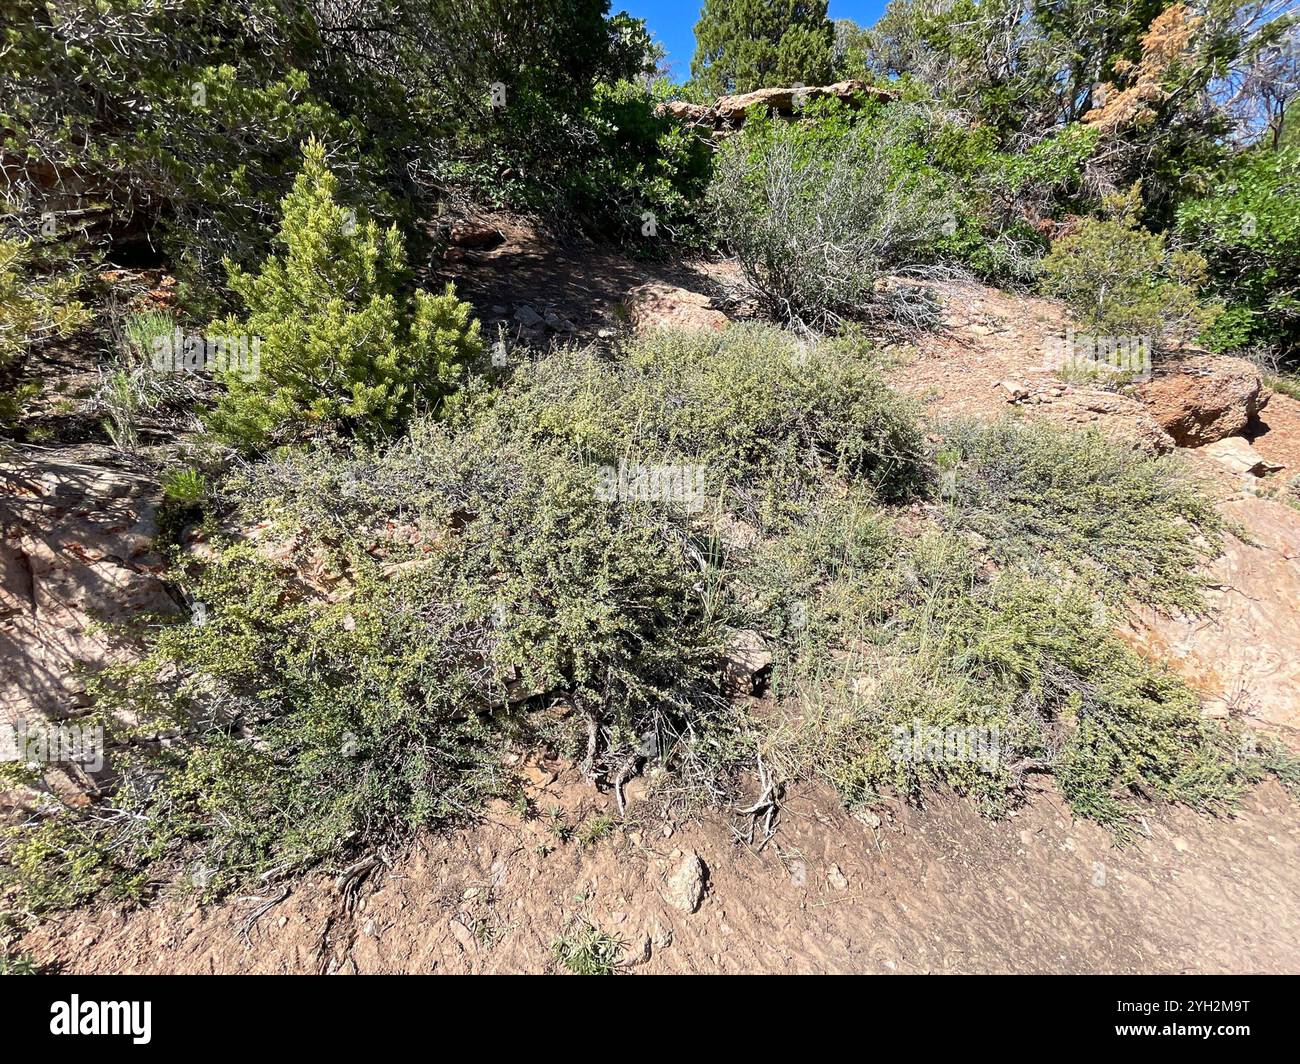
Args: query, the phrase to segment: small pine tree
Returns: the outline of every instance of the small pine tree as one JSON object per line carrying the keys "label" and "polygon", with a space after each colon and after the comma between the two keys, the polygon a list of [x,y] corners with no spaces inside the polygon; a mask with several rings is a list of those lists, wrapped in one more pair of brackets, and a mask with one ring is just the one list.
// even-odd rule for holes
{"label": "small pine tree", "polygon": [[230,319],[212,324],[212,335],[256,338],[257,366],[226,367],[219,375],[228,389],[209,420],[218,435],[243,446],[260,446],[290,438],[313,424],[330,424],[365,436],[399,429],[415,411],[431,409],[454,387],[462,366],[483,353],[478,322],[471,319],[469,305],[457,300],[451,284],[440,296],[419,289],[409,300],[398,294],[406,272],[404,247],[396,226],[382,232],[372,219],[362,223],[336,199],[337,180],[325,164],[323,145],[311,140],[304,148],[304,166],[282,203],[283,224],[275,241],[283,253],[269,257],[258,274],[250,274],[227,262],[231,286],[249,310],[245,320]]}
{"label": "small pine tree", "polygon": [[743,93],[766,87],[825,84],[832,72],[834,27],[827,17],[827,0],[706,0],[694,32],[698,48],[692,61],[692,81],[704,94]]}
{"label": "small pine tree", "polygon": [[1206,260],[1196,251],[1168,249],[1164,234],[1152,233],[1139,223],[1140,186],[1135,184],[1127,193],[1107,195],[1103,200],[1103,217],[1083,219],[1072,233],[1055,240],[1040,265],[1043,292],[1062,299],[1070,306],[1078,325],[1103,335],[1149,335],[1155,343],[1187,340],[1214,322],[1222,307],[1214,303],[1202,303],[1197,295],[1205,280]]}

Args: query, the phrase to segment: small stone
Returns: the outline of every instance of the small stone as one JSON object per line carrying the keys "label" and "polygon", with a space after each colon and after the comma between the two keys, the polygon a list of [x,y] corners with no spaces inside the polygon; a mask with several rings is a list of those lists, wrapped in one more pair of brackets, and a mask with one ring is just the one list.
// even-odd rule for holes
{"label": "small stone", "polygon": [[831,864],[827,873],[828,880],[834,889],[841,892],[847,890],[849,885],[847,878],[837,864]]}
{"label": "small stone", "polygon": [[516,306],[514,314],[514,319],[526,327],[534,327],[544,324],[544,318],[532,307],[526,304],[521,304]]}
{"label": "small stone", "polygon": [[476,946],[473,935],[465,925],[453,917],[449,922],[450,929],[460,945],[467,952],[476,952]]}
{"label": "small stone", "polygon": [[626,950],[620,963],[620,967],[634,967],[648,962],[652,955],[652,941],[650,935],[643,935],[639,942],[635,943]]}
{"label": "small stone", "polygon": [[773,656],[762,636],[757,631],[747,629],[734,632],[724,652],[722,681],[725,688],[738,694],[752,694],[761,683],[763,676],[772,664]]}
{"label": "small stone", "polygon": [[693,851],[683,854],[679,851],[674,851],[674,856],[680,859],[675,870],[670,873],[665,883],[664,898],[669,904],[685,913],[694,913],[700,905],[704,892],[706,869],[702,860]]}

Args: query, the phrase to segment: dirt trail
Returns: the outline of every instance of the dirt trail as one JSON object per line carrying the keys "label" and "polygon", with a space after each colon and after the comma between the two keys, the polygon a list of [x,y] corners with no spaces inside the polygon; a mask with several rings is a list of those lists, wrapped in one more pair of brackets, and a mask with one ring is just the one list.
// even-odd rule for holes
{"label": "dirt trail", "polygon": [[[554,969],[550,945],[575,916],[583,915],[624,942],[633,972],[1292,972],[1300,968],[1300,830],[1290,798],[1272,782],[1251,795],[1233,818],[1217,819],[1169,809],[1147,818],[1148,834],[1122,849],[1097,825],[1074,822],[1056,794],[1045,791],[1004,822],[985,821],[960,799],[937,800],[926,810],[891,808],[877,828],[847,815],[827,793],[796,793],[787,801],[776,837],[758,853],[736,839],[727,815],[677,827],[667,839],[658,827],[620,827],[592,845],[554,840],[541,820],[523,822],[498,811],[493,822],[424,840],[365,885],[350,915],[330,879],[312,876],[258,919],[245,942],[241,928],[261,901],[242,898],[208,909],[169,901],[145,911],[65,915],[29,935],[23,948],[69,972],[540,972]],[[709,871],[700,909],[689,915],[663,901],[661,872],[677,849],[697,852]],[[569,772],[538,794],[539,804],[565,804],[573,822],[604,811]]]}

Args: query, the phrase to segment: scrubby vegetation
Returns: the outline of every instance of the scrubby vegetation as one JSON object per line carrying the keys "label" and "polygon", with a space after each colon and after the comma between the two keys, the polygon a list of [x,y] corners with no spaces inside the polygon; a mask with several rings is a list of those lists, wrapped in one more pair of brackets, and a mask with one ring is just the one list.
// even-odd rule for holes
{"label": "scrubby vegetation", "polygon": [[[177,575],[194,615],[162,624],[141,661],[108,669],[95,679],[99,712],[114,738],[119,785],[108,804],[38,820],[9,837],[5,849],[35,908],[72,904],[103,888],[138,896],[159,871],[185,870],[206,893],[348,855],[465,814],[487,797],[516,793],[501,753],[511,743],[551,742],[616,790],[637,767],[660,764],[659,800],[694,803],[728,793],[757,748],[784,778],[823,776],[853,804],[942,785],[974,793],[994,812],[1015,802],[1026,772],[1054,772],[1077,810],[1122,828],[1136,794],[1209,805],[1230,801],[1254,769],[1233,758],[1229,734],[1201,719],[1193,692],[1140,659],[1110,635],[1104,604],[1123,609],[1126,588],[1155,601],[1193,602],[1192,563],[1213,545],[1218,522],[1170,466],[1100,441],[1008,426],[954,434],[958,493],[908,534],[887,504],[933,494],[934,472],[911,409],[885,386],[877,357],[860,341],[803,342],[772,328],[736,327],[720,334],[660,332],[611,357],[592,350],[561,351],[516,369],[500,391],[471,388],[448,420],[419,419],[398,441],[348,444],[335,437],[245,467],[222,484],[225,525],[261,528],[257,542],[217,539],[206,558],[179,559]],[[790,713],[753,720],[727,697],[720,670],[727,643],[739,629],[757,630],[781,649],[772,687]],[[699,468],[700,483],[681,495],[604,491],[609,467]],[[931,757],[926,744],[957,729],[976,743],[968,755]],[[963,536],[969,528],[987,539],[1000,566],[991,572]]]}
{"label": "scrubby vegetation", "polygon": [[1094,333],[1115,336],[1146,336],[1158,343],[1190,340],[1212,326],[1221,308],[1201,303],[1197,296],[1205,281],[1206,259],[1194,250],[1167,250],[1164,236],[1146,231],[1137,221],[1139,198],[1136,185],[1127,196],[1107,196],[1103,202],[1104,217],[1082,220],[1076,231],[1055,241],[1042,263],[1043,290],[1064,300],[1074,312],[1077,322]]}
{"label": "scrubby vegetation", "polygon": [[[545,745],[622,803],[626,780],[653,767],[652,802],[681,813],[734,798],[760,762],[770,795],[800,778],[830,783],[850,806],[952,788],[999,815],[1021,801],[1029,775],[1050,774],[1073,809],[1126,835],[1146,801],[1222,809],[1267,771],[1294,786],[1300,773],[1281,747],[1243,748],[1234,723],[1203,719],[1196,692],[1121,642],[1113,627],[1133,603],[1194,611],[1203,605],[1196,571],[1226,532],[1211,501],[1175,458],[1152,459],[1101,437],[1015,422],[924,427],[866,328],[936,324],[939,309],[912,279],[964,275],[1060,297],[1087,330],[1250,351],[1287,381],[1295,355],[1296,150],[1284,136],[1289,16],[1248,4],[1142,4],[1121,9],[895,0],[877,27],[831,26],[822,3],[707,2],[692,83],[673,86],[643,24],[597,0],[358,2],[344,20],[314,2],[215,1],[14,7],[0,110],[8,201],[0,250],[0,426],[31,440],[23,409],[70,336],[99,376],[82,434],[153,465],[163,492],[158,543],[182,612],[113,631],[139,653],[90,677],[91,720],[108,730],[112,776],[100,801],[67,805],[41,792],[0,842],[14,904],[28,914],[111,896],[138,900],[177,880],[208,896],[344,861],[523,795],[506,753]],[[601,332],[598,341],[515,347],[506,365],[488,357],[472,307],[436,276],[451,214],[471,206],[530,212],[541,224],[653,253],[734,255],[768,320],[708,331]],[[738,130],[674,117],[663,102],[853,76],[886,90],[747,118]],[[555,962],[573,972],[611,971],[621,944],[581,921],[555,942]],[[104,255],[181,281],[119,306],[111,270],[86,282]],[[743,637],[772,651],[770,670],[737,691],[727,649]],[[207,359],[216,336],[257,360],[170,372],[158,353]],[[614,824],[594,819],[576,830],[592,844]]]}
{"label": "scrubby vegetation", "polygon": [[722,149],[709,195],[721,237],[733,251],[765,306],[778,320],[821,328],[861,313],[873,300],[875,283],[885,268],[905,266],[915,249],[939,236],[944,217],[943,187],[919,161],[914,130],[901,115],[878,122],[854,121],[844,107],[818,105],[808,125],[754,118]]}

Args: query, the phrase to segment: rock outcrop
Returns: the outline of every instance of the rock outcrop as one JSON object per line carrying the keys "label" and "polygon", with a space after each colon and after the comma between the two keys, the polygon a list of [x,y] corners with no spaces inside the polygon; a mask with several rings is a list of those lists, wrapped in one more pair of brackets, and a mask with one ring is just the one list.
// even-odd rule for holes
{"label": "rock outcrop", "polygon": [[796,86],[760,89],[749,93],[722,96],[711,106],[672,101],[658,105],[656,113],[669,116],[718,138],[724,137],[742,126],[749,111],[756,107],[785,118],[795,118],[809,103],[823,99],[837,99],[856,107],[868,99],[891,100],[898,96],[893,90],[869,85],[859,80],[847,80],[825,86]]}
{"label": "rock outcrop", "polygon": [[144,612],[168,614],[179,610],[160,579],[164,561],[154,552],[158,488],[149,478],[129,470],[90,463],[111,460],[111,452],[95,449],[52,457],[40,451],[13,449],[0,457],[0,654],[0,723],[15,725],[20,721],[63,720],[88,706],[84,676],[129,654],[102,625],[123,622]]}
{"label": "rock outcrop", "polygon": [[637,331],[663,327],[695,328],[715,331],[723,329],[729,322],[727,315],[712,306],[712,300],[705,294],[663,282],[648,282],[632,289],[626,297],[625,304],[629,320]]}
{"label": "rock outcrop", "polygon": [[1153,610],[1142,610],[1127,637],[1149,657],[1167,664],[1201,693],[1203,706],[1209,716],[1240,715],[1245,721],[1300,730],[1300,538],[1300,510],[1244,492],[1221,506],[1224,517],[1246,528],[1247,541],[1226,535],[1223,554],[1207,567],[1209,612],[1202,616],[1163,615]]}
{"label": "rock outcrop", "polygon": [[1253,364],[1243,359],[1225,356],[1197,355],[1180,359],[1158,369],[1154,377],[1138,386],[1136,392],[1156,420],[1180,447],[1196,447],[1241,434],[1267,404],[1269,393],[1263,387],[1259,372]]}

